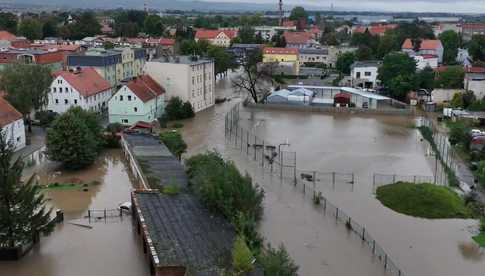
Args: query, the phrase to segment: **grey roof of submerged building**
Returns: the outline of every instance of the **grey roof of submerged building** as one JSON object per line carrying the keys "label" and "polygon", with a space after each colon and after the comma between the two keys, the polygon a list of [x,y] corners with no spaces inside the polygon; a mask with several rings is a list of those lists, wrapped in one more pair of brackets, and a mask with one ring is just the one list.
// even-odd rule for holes
{"label": "grey roof of submerged building", "polygon": [[153,192],[135,192],[139,207],[144,217],[144,221],[154,245],[160,262],[158,266],[184,266],[195,275],[219,275],[220,269],[231,255],[235,232],[232,226],[223,218],[212,214],[191,194],[183,193],[176,195],[165,195]]}
{"label": "grey roof of submerged building", "polygon": [[[170,185],[177,184],[181,189],[186,189],[188,185],[188,178],[185,172],[185,169],[178,159],[172,154],[164,144],[160,142],[159,138],[148,134],[125,134],[124,137],[128,143],[133,153],[142,167],[142,170],[147,170],[149,171],[144,171],[145,175],[149,174],[158,178],[159,180],[159,186]],[[160,187],[151,187],[155,189]]]}
{"label": "grey roof of submerged building", "polygon": [[[193,275],[206,276],[220,275],[220,269],[224,267],[230,257],[235,237],[235,231],[231,224],[221,216],[213,214],[192,194],[186,189],[175,195],[166,195],[155,190],[141,191],[135,191],[133,194],[135,205],[143,217],[142,222],[146,226],[158,259],[156,265],[160,267],[183,266]],[[186,187],[188,182],[188,178],[183,167],[178,159],[173,156],[163,144],[159,142],[158,138],[148,134],[124,134],[124,139],[128,142],[130,149],[137,159],[147,160],[150,171],[160,177],[163,185],[165,178],[175,177],[181,186]]]}

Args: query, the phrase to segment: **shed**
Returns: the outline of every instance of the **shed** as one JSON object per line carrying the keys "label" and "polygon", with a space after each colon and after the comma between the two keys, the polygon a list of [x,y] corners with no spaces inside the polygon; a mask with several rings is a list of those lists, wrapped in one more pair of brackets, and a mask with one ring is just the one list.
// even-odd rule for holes
{"label": "shed", "polygon": [[341,92],[342,93],[337,93],[334,97],[334,103],[342,106],[347,105],[349,105],[351,101],[351,95],[347,93]]}

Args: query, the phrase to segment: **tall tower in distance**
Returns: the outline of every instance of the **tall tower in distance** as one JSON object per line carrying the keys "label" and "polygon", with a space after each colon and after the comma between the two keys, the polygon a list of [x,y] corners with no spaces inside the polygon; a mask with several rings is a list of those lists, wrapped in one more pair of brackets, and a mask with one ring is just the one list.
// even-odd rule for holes
{"label": "tall tower in distance", "polygon": [[283,24],[283,15],[284,17],[283,10],[283,0],[279,0],[279,25],[282,26]]}
{"label": "tall tower in distance", "polygon": [[144,0],[144,9],[145,13],[148,13],[147,2],[147,0]]}

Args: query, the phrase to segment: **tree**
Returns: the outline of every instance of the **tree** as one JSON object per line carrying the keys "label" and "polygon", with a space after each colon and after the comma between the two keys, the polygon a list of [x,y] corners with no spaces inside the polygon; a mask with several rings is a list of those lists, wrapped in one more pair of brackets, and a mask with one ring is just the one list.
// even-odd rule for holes
{"label": "tree", "polygon": [[472,57],[475,62],[480,61],[485,61],[485,35],[474,35],[469,43],[468,48],[469,53]]}
{"label": "tree", "polygon": [[232,55],[225,51],[225,49],[221,47],[210,45],[207,52],[207,56],[213,59],[215,64],[215,72],[213,72],[217,75],[223,73],[224,73],[228,70],[235,67],[235,62],[234,64]]}
{"label": "tree", "polygon": [[8,12],[0,12],[0,30],[4,30],[8,31],[12,33],[16,33],[17,29],[17,17],[15,14]]}
{"label": "tree", "polygon": [[434,70],[430,67],[428,66],[421,70],[416,73],[416,84],[417,88],[425,89],[429,91],[433,90],[434,86],[435,79],[435,75]]}
{"label": "tree", "polygon": [[103,44],[103,48],[107,50],[109,49],[113,49],[115,46],[112,42],[108,41],[105,41]]}
{"label": "tree", "polygon": [[269,93],[268,82],[272,82],[273,78],[274,64],[270,63],[261,64],[258,69],[258,63],[262,61],[262,56],[261,51],[255,51],[245,59],[242,63],[242,67],[243,73],[234,78],[232,82],[233,86],[237,91],[250,94],[249,95],[254,102],[254,103],[258,103],[264,100]]}
{"label": "tree", "polygon": [[6,99],[20,112],[28,119],[30,132],[30,113],[32,109],[36,110],[41,110],[46,106],[48,98],[48,90],[52,82],[52,77],[50,72],[47,68],[40,65],[12,64],[5,69],[2,73],[2,77],[0,80],[0,89],[6,91],[7,93]]}
{"label": "tree", "polygon": [[378,72],[379,78],[384,86],[389,89],[390,95],[400,99],[403,99],[409,91],[415,88],[415,80],[416,64],[415,60],[404,53],[396,52],[392,52],[384,57],[383,63]]}
{"label": "tree", "polygon": [[246,25],[241,27],[238,33],[238,36],[240,40],[240,43],[249,44],[254,43],[255,41],[255,34],[254,27],[253,29],[250,25]]}
{"label": "tree", "polygon": [[465,73],[463,67],[459,66],[450,66],[444,71],[439,73],[436,80],[435,87],[443,88],[448,89],[459,89],[463,88],[464,84],[464,79]]}
{"label": "tree", "polygon": [[93,121],[94,117],[92,113],[83,110],[79,107],[75,107],[70,109],[59,117],[53,122],[52,127],[48,129],[46,138],[47,154],[51,160],[62,162],[67,169],[79,169],[91,165],[95,160],[99,152],[100,146],[102,142],[99,137],[98,129],[101,129],[98,122]]}
{"label": "tree", "polygon": [[336,69],[342,74],[349,75],[351,70],[351,65],[355,62],[356,58],[355,54],[352,52],[347,52],[339,55],[336,62]]}
{"label": "tree", "polygon": [[384,35],[380,38],[379,43],[377,50],[376,56],[379,58],[383,58],[385,56],[389,53],[395,51],[399,51],[401,48],[401,42],[396,31],[394,30],[387,30]]}
{"label": "tree", "polygon": [[172,97],[168,102],[165,108],[165,113],[166,119],[171,120],[177,120],[191,118],[195,115],[191,105],[188,101],[184,103],[179,97]]}
{"label": "tree", "polygon": [[244,237],[237,236],[233,246],[232,255],[232,259],[233,267],[235,271],[236,275],[243,275],[253,270],[253,260],[254,258],[252,254],[245,241]]}
{"label": "tree", "polygon": [[41,37],[53,37],[57,36],[58,32],[57,27],[57,22],[52,18],[50,18],[44,22],[42,30],[43,36]]}
{"label": "tree", "polygon": [[25,245],[36,240],[36,236],[40,233],[49,234],[53,229],[54,225],[50,220],[50,214],[52,210],[47,208],[46,204],[46,200],[35,181],[35,175],[23,183],[21,179],[24,166],[21,156],[14,160],[14,149],[13,145],[8,143],[5,135],[0,135],[0,235],[0,244],[5,244],[9,247],[15,247]]}
{"label": "tree", "polygon": [[152,14],[147,16],[144,21],[144,32],[151,36],[162,36],[163,32],[163,28],[162,21],[160,17],[160,16]]}
{"label": "tree", "polygon": [[289,19],[291,20],[298,21],[302,19],[306,20],[308,17],[308,15],[304,8],[300,6],[297,6],[292,9]]}
{"label": "tree", "polygon": [[25,36],[26,38],[31,40],[40,39],[43,37],[43,26],[41,22],[35,19],[25,19],[19,24],[17,33],[20,35]]}
{"label": "tree", "polygon": [[167,147],[179,160],[181,159],[181,155],[186,151],[187,147],[187,146],[180,133],[174,130],[170,131],[164,132],[160,134],[160,138],[161,140]]}
{"label": "tree", "polygon": [[262,267],[264,271],[264,275],[271,276],[269,275],[288,276],[298,276],[298,267],[290,257],[283,245],[280,245],[278,249],[272,248],[269,244],[268,246],[261,255],[258,260]]}
{"label": "tree", "polygon": [[279,47],[283,48],[286,47],[286,40],[283,35],[283,33],[279,32],[278,33],[274,35],[271,39],[271,41],[274,47]]}
{"label": "tree", "polygon": [[443,61],[446,64],[451,64],[456,63],[457,53],[458,55],[458,49],[460,45],[460,37],[457,33],[452,30],[448,30],[440,34],[439,37],[442,43],[444,48]]}
{"label": "tree", "polygon": [[76,19],[75,23],[71,24],[65,25],[59,29],[59,33],[63,38],[72,39],[81,39],[87,37],[91,37],[101,33],[101,26],[95,16],[94,12],[84,12],[75,18]]}
{"label": "tree", "polygon": [[373,59],[374,57],[373,50],[367,46],[361,45],[356,52],[356,59],[360,61],[369,60]]}

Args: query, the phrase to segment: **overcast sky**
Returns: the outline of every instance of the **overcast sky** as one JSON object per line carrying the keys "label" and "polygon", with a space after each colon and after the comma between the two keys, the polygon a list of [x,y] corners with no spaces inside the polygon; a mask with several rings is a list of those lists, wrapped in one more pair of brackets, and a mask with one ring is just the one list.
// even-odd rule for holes
{"label": "overcast sky", "polygon": [[[309,5],[314,6],[323,10],[328,10],[331,4],[333,3],[335,9],[340,10],[350,9],[353,10],[378,11],[396,11],[431,12],[468,13],[485,13],[485,0],[283,0],[284,3],[290,5]],[[262,3],[269,4],[278,2],[278,0],[204,0],[202,1],[223,2],[243,2]]]}

